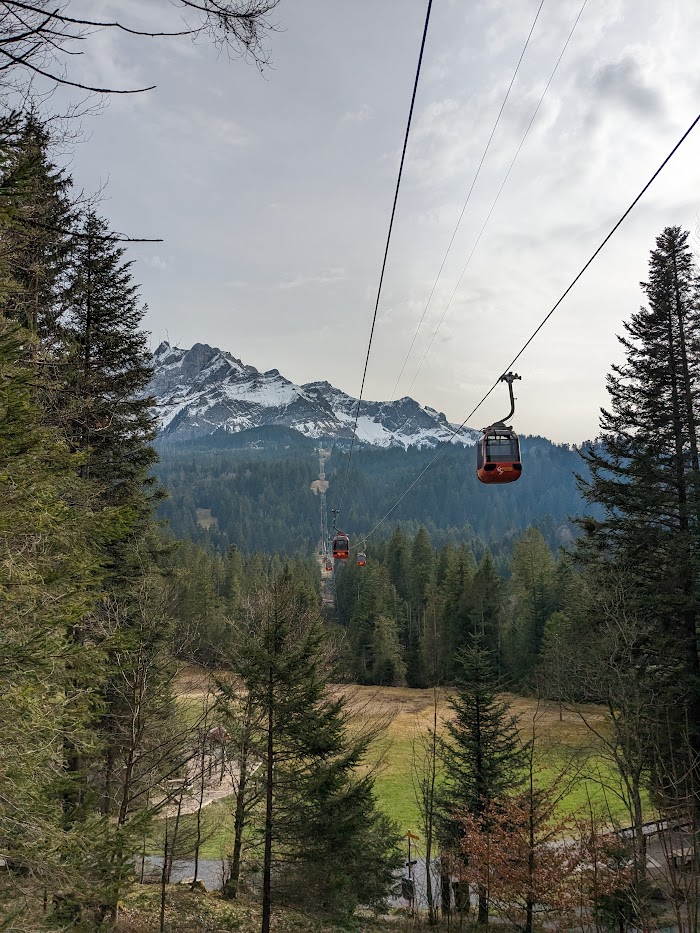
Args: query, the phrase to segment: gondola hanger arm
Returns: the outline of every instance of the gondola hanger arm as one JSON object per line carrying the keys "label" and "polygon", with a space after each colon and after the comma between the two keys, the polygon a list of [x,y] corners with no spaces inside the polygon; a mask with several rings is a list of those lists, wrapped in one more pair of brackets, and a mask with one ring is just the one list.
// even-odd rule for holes
{"label": "gondola hanger arm", "polygon": [[509,372],[500,377],[499,382],[506,382],[508,385],[510,401],[510,411],[505,417],[494,424],[504,424],[514,416],[515,410],[515,399],[513,389],[513,381],[522,379],[517,373]]}

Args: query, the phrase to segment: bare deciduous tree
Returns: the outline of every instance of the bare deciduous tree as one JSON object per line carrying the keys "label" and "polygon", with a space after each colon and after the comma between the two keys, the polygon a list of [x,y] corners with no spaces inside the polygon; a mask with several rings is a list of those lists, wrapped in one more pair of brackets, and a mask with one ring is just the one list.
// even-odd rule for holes
{"label": "bare deciduous tree", "polygon": [[81,14],[69,0],[0,0],[0,85],[26,91],[39,79],[52,87],[63,85],[101,94],[126,94],[142,92],[153,87],[121,88],[97,86],[71,77],[70,58],[82,55],[84,46],[97,31],[106,30],[124,33],[136,38],[175,38],[204,36],[232,56],[239,56],[251,61],[260,69],[270,62],[266,38],[275,27],[269,16],[281,0],[178,0],[173,4],[161,3],[162,11],[155,20],[160,24],[174,5],[179,12],[179,28],[141,27],[127,21],[91,18]]}

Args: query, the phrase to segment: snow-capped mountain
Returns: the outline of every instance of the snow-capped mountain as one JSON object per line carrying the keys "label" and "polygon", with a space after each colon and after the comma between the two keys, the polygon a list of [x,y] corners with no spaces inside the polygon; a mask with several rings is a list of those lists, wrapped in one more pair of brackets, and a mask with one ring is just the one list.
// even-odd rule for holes
{"label": "snow-capped mountain", "polygon": [[[236,432],[263,426],[276,425],[294,429],[311,438],[351,439],[357,401],[327,382],[315,382],[300,386],[288,380],[275,369],[262,373],[222,350],[198,343],[187,351],[163,342],[154,353],[154,374],[147,393],[155,398],[160,421],[160,435],[169,440],[188,440],[221,431]],[[357,429],[357,441],[381,447],[401,446],[432,447],[447,441],[464,445],[474,444],[477,432],[467,427],[454,434],[455,426],[449,424],[443,414],[408,397],[389,402],[363,401]]]}

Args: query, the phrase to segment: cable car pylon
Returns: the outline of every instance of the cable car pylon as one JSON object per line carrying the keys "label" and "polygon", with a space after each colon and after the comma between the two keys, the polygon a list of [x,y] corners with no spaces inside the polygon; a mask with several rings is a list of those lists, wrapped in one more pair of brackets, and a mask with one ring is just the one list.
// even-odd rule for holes
{"label": "cable car pylon", "polygon": [[499,382],[507,382],[511,409],[504,418],[483,429],[481,437],[476,446],[477,460],[477,476],[480,482],[487,484],[497,484],[513,482],[520,478],[522,471],[519,440],[517,435],[507,423],[515,414],[515,399],[513,389],[513,381],[522,379],[517,373],[509,372],[500,377]]}

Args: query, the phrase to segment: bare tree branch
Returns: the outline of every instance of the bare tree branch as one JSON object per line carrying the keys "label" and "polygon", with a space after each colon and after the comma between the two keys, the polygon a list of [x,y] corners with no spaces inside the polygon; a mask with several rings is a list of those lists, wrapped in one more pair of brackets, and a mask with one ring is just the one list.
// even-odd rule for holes
{"label": "bare tree branch", "polygon": [[[71,79],[62,66],[63,56],[78,56],[84,53],[69,47],[75,42],[86,43],[96,31],[113,30],[143,38],[194,38],[205,33],[215,45],[237,55],[250,58],[261,71],[269,62],[269,52],[264,43],[265,37],[277,28],[268,17],[281,0],[170,0],[181,12],[185,28],[172,30],[142,28],[117,20],[103,20],[69,15],[70,0],[0,0],[0,52],[6,59],[0,71],[12,74],[10,89],[19,91],[33,75],[45,79],[57,86],[62,85],[104,95],[141,93],[153,89],[154,85],[137,88],[109,88]],[[197,22],[188,21],[187,13],[196,16]]]}

